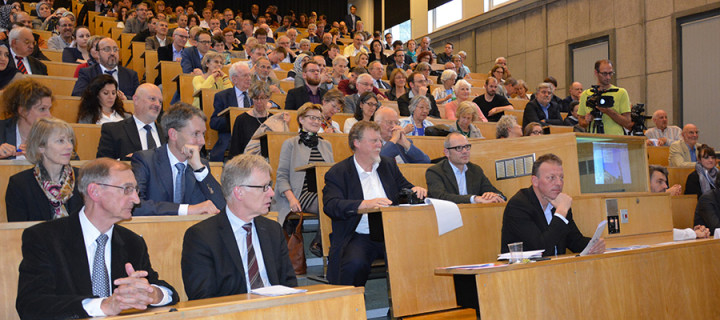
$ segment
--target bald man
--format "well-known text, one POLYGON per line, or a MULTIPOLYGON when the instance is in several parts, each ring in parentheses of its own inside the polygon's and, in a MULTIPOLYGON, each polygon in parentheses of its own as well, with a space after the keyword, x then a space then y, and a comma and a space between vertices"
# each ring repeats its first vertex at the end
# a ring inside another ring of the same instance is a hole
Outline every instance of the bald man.
POLYGON ((651 128, 646 131, 645 135, 648 139, 647 141, 648 145, 669 146, 673 143, 681 139, 682 129, 677 126, 668 126, 668 120, 667 113, 663 110, 658 110, 653 113, 652 120, 655 124, 655 128, 651 128))
POLYGON ((118 122, 111 122, 103 124, 101 130, 101 135, 98 148, 97 157, 108 157, 114 159, 129 160, 133 153, 142 150, 153 149, 167 142, 167 138, 164 132, 156 121, 161 110, 163 98, 162 93, 158 87, 153 84, 146 83, 139 86, 136 93, 133 97, 134 107, 134 116, 118 122))
POLYGON ((697 157, 696 153, 697 147, 701 145, 697 142, 699 137, 699 129, 693 124, 688 124, 683 127, 681 135, 682 139, 674 142, 670 145, 669 164, 672 167, 694 167, 697 162, 697 157))

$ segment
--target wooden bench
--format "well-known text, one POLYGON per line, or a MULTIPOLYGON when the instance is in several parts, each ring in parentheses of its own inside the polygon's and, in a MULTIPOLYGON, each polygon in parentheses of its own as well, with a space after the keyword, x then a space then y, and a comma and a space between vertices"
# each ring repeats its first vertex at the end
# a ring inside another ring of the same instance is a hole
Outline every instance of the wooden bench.
POLYGON ((159 61, 155 68, 158 69, 161 75, 161 81, 163 85, 163 107, 166 112, 169 108, 173 96, 177 90, 177 85, 172 81, 178 74, 182 74, 182 68, 180 62, 170 61, 159 61))
POLYGON ((694 167, 687 168, 679 167, 667 167, 668 171, 668 186, 670 187, 676 184, 682 185, 684 191, 685 187, 688 175, 694 171, 696 171, 694 167))
POLYGON ((673 218, 673 227, 681 229, 690 228, 694 228, 694 223, 695 211, 698 200, 697 195, 681 195, 677 196, 671 196, 671 206, 673 218))
POLYGON ((101 126, 94 124, 83 124, 71 123, 76 136, 77 144, 77 149, 76 151, 80 160, 91 160, 96 158, 99 143, 101 134, 101 126))
POLYGON ((143 58, 144 62, 145 78, 147 83, 153 83, 158 75, 158 70, 154 68, 158 62, 158 56, 157 51, 153 50, 146 50, 143 54, 141 58, 143 58))
MULTIPOLYGON (((50 66, 46 63, 49 62, 62 62, 62 57, 63 51, 59 50, 46 49, 42 49, 41 52, 51 61, 41 61, 48 66, 48 71, 49 73, 50 66)), ((67 74, 65 74, 61 76, 67 76, 67 74)), ((74 71, 73 69, 73 73, 74 75, 74 71)))
POLYGON ((58 95, 71 96, 75 83, 78 79, 71 77, 48 76, 40 75, 28 75, 26 76, 52 89, 53 95, 58 95))
POLYGON ((77 69, 78 65, 77 63, 69 63, 50 61, 42 61, 47 66, 48 76, 65 77, 73 77, 76 69, 77 69))
POLYGON ((648 154, 648 163, 652 165, 658 165, 666 167, 669 166, 669 146, 647 146, 648 154))
MULTIPOLYGON (((145 42, 132 42, 131 45, 132 57, 132 61, 131 68, 137 72, 139 77, 142 77, 145 73, 145 62, 144 58, 145 46, 145 42)), ((154 80, 153 78, 150 82, 152 83, 154 80)))

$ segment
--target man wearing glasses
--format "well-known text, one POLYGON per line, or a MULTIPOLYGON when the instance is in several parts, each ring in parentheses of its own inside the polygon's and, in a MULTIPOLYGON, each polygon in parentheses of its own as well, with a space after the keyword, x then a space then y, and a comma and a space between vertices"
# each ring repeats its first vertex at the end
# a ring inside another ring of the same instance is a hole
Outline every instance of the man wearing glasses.
POLYGON ((196 46, 187 47, 181 54, 181 65, 183 73, 187 74, 191 73, 195 75, 202 75, 202 66, 201 61, 203 56, 210 50, 212 42, 211 38, 212 36, 209 31, 202 29, 195 35, 196 46))
MULTIPOLYGON (((180 62, 182 59, 182 54, 188 39, 188 31, 182 28, 177 28, 172 32, 173 42, 165 46, 158 48, 158 61, 173 61, 180 62)), ((161 72, 158 72, 158 75, 155 80, 156 85, 161 85, 161 72)))
POLYGON ((235 157, 225 164, 221 178, 222 190, 227 203, 222 212, 201 222, 196 224, 187 230, 184 237, 181 264, 183 281, 187 295, 190 300, 247 293, 254 289, 273 285, 298 286, 294 270, 290 261, 286 241, 278 223, 262 216, 268 213, 274 195, 271 176, 272 169, 265 159, 256 155, 241 154, 235 157))
POLYGON ((304 103, 311 102, 315 104, 321 104, 322 97, 328 91, 320 86, 321 82, 321 68, 317 62, 313 60, 304 63, 302 70, 303 72, 302 77, 305 82, 305 85, 294 88, 288 91, 285 104, 285 110, 298 110, 304 103))
POLYGON ((176 303, 180 298, 173 287, 159 278, 158 273, 152 269, 145 242, 142 237, 115 223, 130 219, 133 206, 139 202, 136 181, 128 164, 106 158, 99 158, 84 165, 79 174, 79 190, 83 193, 84 206, 77 214, 33 226, 23 232, 23 259, 19 268, 19 280, 16 307, 20 318, 81 318, 116 315, 127 309, 144 309, 149 306, 161 306, 176 303))
POLYGON ((428 87, 429 83, 425 75, 420 72, 414 71, 408 77, 407 82, 409 85, 411 90, 401 96, 397 99, 400 116, 410 116, 409 108, 410 100, 417 95, 425 95, 430 101, 430 108, 429 117, 440 118, 440 113, 434 98, 430 92, 428 87))
POLYGON ((445 159, 430 167, 426 172, 426 180, 430 197, 451 201, 458 204, 463 203, 505 203, 505 197, 499 190, 494 187, 484 173, 481 167, 469 161, 471 145, 465 136, 454 131, 446 137, 444 144, 445 159))
POLYGON ((105 74, 112 76, 118 83, 118 88, 127 99, 132 99, 139 84, 137 72, 118 65, 119 61, 119 48, 116 42, 110 38, 104 38, 96 44, 96 49, 98 53, 97 63, 95 65, 80 69, 77 82, 76 82, 72 92, 72 96, 81 96, 89 84, 98 76, 105 74))
POLYGON ((144 30, 148 29, 148 12, 152 13, 149 9, 150 5, 144 1, 136 5, 136 17, 129 18, 125 23, 125 26, 122 33, 133 33, 137 34, 144 30))
POLYGON ((73 41, 74 25, 70 19, 66 17, 61 17, 55 31, 58 33, 54 35, 48 40, 48 48, 53 50, 57 50, 61 51, 65 48, 70 46, 73 41))
POLYGON ((408 70, 410 65, 406 63, 405 55, 405 51, 401 49, 396 49, 393 55, 394 63, 390 63, 388 64, 386 72, 388 80, 389 79, 393 71, 397 68, 399 68, 403 70, 408 70))
POLYGON ((382 156, 394 159, 396 163, 430 163, 430 158, 421 150, 415 146, 412 141, 408 138, 400 124, 397 112, 389 107, 381 107, 376 111, 374 121, 378 123, 380 127, 380 133, 382 140, 382 147, 380 153, 382 156))
MULTIPOLYGON (((622 128, 631 129, 633 124, 630 113, 630 100, 627 92, 624 88, 620 88, 613 85, 610 82, 614 74, 612 62, 606 59, 596 61, 594 74, 598 81, 598 90, 603 91, 610 89, 615 89, 618 91, 602 93, 602 96, 608 96, 613 98, 614 102, 611 107, 597 107, 602 113, 602 121, 605 134, 624 135, 626 131, 622 128)), ((580 103, 578 111, 579 119, 579 126, 586 128, 593 121, 593 117, 591 113, 592 109, 586 106, 588 98, 593 95, 592 89, 586 89, 579 98, 580 103)))
POLYGON ((205 125, 206 117, 202 110, 182 102, 176 104, 162 117, 161 126, 166 131, 168 139, 166 144, 154 149, 135 152, 131 159, 134 174, 138 182, 138 188, 140 203, 132 213, 137 216, 150 215, 182 215, 215 214, 226 205, 219 184, 211 173, 208 162, 200 156, 200 148, 205 145, 204 137, 206 129, 205 125))

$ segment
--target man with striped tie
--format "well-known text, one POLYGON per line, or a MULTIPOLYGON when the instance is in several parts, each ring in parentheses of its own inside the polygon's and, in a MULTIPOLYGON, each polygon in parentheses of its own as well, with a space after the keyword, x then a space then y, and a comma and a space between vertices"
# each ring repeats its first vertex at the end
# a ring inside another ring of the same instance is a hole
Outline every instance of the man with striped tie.
POLYGON ((8 38, 10 43, 10 60, 16 67, 19 72, 26 74, 43 75, 47 75, 47 67, 42 62, 31 56, 35 46, 35 41, 31 29, 24 27, 16 27, 10 31, 8 38))
POLYGON ((268 212, 274 193, 272 188, 271 167, 264 158, 256 155, 241 154, 226 163, 221 176, 222 191, 226 199, 227 205, 222 212, 193 226, 186 231, 184 239, 181 263, 183 281, 187 295, 190 300, 247 293, 254 289, 274 285, 297 286, 297 280, 288 253, 287 244, 279 224, 262 216, 268 212))
POLYGON ((142 237, 116 223, 130 218, 134 204, 139 203, 136 181, 128 164, 107 158, 101 158, 87 162, 80 171, 78 189, 83 193, 84 206, 79 213, 33 226, 23 231, 22 246, 23 259, 19 268, 19 280, 16 306, 19 316, 24 319, 79 318, 116 315, 127 309, 144 309, 150 306, 160 306, 176 303, 179 297, 174 287, 159 279, 158 273, 152 269, 146 244, 142 237))

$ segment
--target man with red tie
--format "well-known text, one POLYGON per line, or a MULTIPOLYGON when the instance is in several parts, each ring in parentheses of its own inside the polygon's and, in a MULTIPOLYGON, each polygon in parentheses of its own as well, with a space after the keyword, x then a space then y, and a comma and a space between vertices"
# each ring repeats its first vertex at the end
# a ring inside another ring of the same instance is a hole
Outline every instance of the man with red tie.
POLYGON ((24 27, 16 27, 10 31, 9 35, 10 49, 10 61, 14 64, 18 71, 24 74, 47 75, 47 67, 40 61, 30 56, 34 50, 35 42, 31 29, 24 27))

